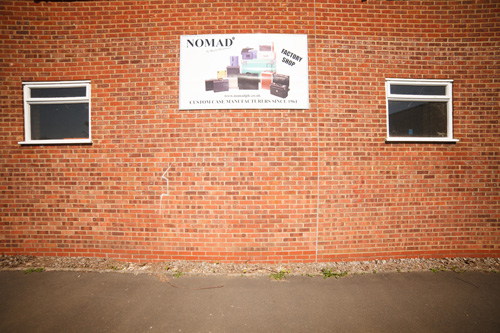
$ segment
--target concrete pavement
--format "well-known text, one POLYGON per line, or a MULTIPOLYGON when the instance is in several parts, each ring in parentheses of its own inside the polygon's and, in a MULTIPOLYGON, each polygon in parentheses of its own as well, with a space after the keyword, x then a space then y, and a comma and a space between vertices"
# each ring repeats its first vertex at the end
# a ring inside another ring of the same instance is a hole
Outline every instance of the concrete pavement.
POLYGON ((340 278, 304 277, 288 277, 283 281, 274 281, 266 277, 182 277, 170 280, 177 288, 152 276, 117 273, 60 272, 54 271, 26 274, 21 271, 1 271, 0 276, 0 332, 500 332, 500 274, 472 272, 459 273, 439 272, 372 274, 340 278))

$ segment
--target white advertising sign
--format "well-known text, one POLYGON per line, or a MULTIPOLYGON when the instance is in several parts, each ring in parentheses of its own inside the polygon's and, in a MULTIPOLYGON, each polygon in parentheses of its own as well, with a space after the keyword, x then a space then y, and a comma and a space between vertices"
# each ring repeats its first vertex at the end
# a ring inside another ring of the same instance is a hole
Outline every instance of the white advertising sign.
POLYGON ((179 109, 184 110, 207 109, 309 109, 309 103, 307 35, 285 34, 226 34, 222 35, 202 35, 180 36, 180 68, 179 109))

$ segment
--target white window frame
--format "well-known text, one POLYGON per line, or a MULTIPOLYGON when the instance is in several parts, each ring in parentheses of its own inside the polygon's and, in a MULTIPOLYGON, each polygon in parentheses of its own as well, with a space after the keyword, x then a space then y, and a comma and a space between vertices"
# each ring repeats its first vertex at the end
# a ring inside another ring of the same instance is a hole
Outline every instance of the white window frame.
POLYGON ((19 144, 36 144, 40 145, 53 144, 81 144, 92 143, 91 134, 91 80, 85 80, 83 81, 69 81, 47 82, 23 82, 24 115, 25 141, 19 142, 19 144), (74 139, 60 139, 38 140, 31 140, 31 105, 40 104, 70 104, 72 103, 88 103, 88 114, 89 134, 88 138, 74 139), (86 92, 85 96, 75 97, 55 97, 33 98, 31 96, 31 89, 36 88, 74 88, 77 87, 85 87, 86 92))
POLYGON ((459 140, 453 138, 453 125, 452 86, 453 80, 436 80, 414 79, 408 79, 386 78, 386 115, 387 133, 386 142, 458 142, 459 140), (390 134, 389 121, 389 101, 411 101, 434 102, 447 102, 447 135, 444 137, 409 137, 391 136, 390 134), (445 95, 413 95, 391 94, 391 85, 432 86, 445 86, 445 95))

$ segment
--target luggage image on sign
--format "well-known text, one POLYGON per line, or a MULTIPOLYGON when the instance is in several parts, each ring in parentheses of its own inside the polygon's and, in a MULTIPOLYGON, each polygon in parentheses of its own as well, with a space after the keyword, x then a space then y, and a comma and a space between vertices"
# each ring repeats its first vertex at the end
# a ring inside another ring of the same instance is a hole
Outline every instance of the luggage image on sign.
POLYGON ((257 59, 276 59, 276 53, 272 51, 259 51, 257 54, 257 59))
POLYGON ((226 79, 229 81, 229 89, 238 89, 238 77, 236 76, 231 76, 226 79))
POLYGON ((260 81, 259 77, 257 74, 247 73, 246 74, 242 74, 238 76, 238 88, 244 90, 258 90, 260 81))
POLYGON ((273 83, 278 83, 276 84, 284 85, 288 87, 290 86, 290 78, 288 75, 278 74, 274 74, 273 79, 273 83))
POLYGON ((251 60, 242 60, 241 72, 244 73, 249 73, 260 74, 265 71, 270 72, 276 72, 276 61, 273 59, 253 59, 251 60))
POLYGON ((239 57, 237 56, 230 56, 230 66, 235 67, 235 66, 239 66, 239 57))
POLYGON ((259 51, 273 51, 273 46, 271 45, 259 45, 259 51))
POLYGON ((256 50, 252 49, 254 48, 250 48, 246 47, 248 48, 243 48, 241 52, 242 59, 254 59, 256 56, 256 50))
POLYGON ((271 95, 277 96, 282 98, 286 98, 288 96, 288 92, 289 90, 288 86, 283 85, 275 83, 272 83, 270 87, 270 91, 271 95))
POLYGON ((210 80, 205 80, 205 90, 208 91, 213 91, 214 89, 214 81, 217 81, 217 79, 208 79, 210 80))
POLYGON ((220 71, 217 71, 217 77, 218 79, 222 79, 227 77, 226 71, 224 70, 220 71))
POLYGON ((261 89, 263 89, 270 90, 270 86, 272 82, 272 78, 274 73, 270 72, 262 72, 261 75, 261 89))
POLYGON ((219 92, 228 91, 229 89, 229 83, 228 79, 220 79, 213 82, 214 93, 215 92, 219 92))
POLYGON ((228 66, 227 69, 227 77, 238 76, 236 75, 240 74, 240 67, 238 66, 228 66))
POLYGON ((241 52, 242 56, 244 54, 242 53, 247 53, 254 48, 247 47, 245 48, 243 48, 241 52))
POLYGON ((252 49, 251 50, 247 50, 249 51, 247 52, 242 53, 242 59, 253 59, 257 58, 257 51, 252 49))

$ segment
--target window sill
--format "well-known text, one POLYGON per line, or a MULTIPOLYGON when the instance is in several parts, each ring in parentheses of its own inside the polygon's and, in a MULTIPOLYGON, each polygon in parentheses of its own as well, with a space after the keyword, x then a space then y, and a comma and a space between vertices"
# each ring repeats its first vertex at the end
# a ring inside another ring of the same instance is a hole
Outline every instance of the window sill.
POLYGON ((63 140, 38 140, 26 141, 18 142, 18 144, 23 145, 55 145, 76 144, 91 144, 94 142, 90 139, 65 139, 63 140))
POLYGON ((460 141, 458 139, 446 138, 429 138, 407 137, 391 137, 384 140, 387 142, 398 142, 405 143, 403 142, 424 143, 455 143, 460 141))

